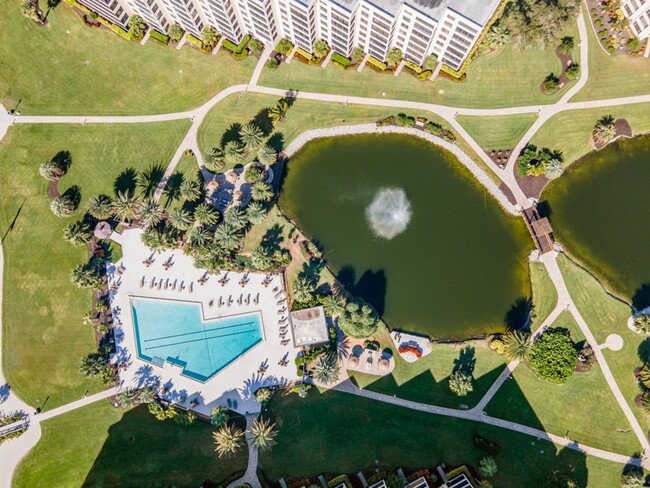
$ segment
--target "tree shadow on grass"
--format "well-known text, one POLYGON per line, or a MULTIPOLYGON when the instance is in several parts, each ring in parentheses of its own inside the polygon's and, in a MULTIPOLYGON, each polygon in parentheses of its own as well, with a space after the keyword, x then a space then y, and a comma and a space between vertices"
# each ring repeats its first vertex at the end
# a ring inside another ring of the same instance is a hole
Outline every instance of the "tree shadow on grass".
MULTIPOLYGON (((152 198, 165 173, 165 167, 159 163, 151 165, 145 170, 140 173, 137 178, 138 185, 142 188, 142 196, 147 199, 152 198)), ((167 183, 169 183, 169 179, 167 183)))
POLYGON ((267 141, 267 145, 274 149, 279 153, 283 151, 285 147, 285 138, 283 134, 279 132, 276 132, 271 135, 267 141))
POLYGON ((269 136, 273 130, 273 123, 269 116, 270 108, 267 107, 260 110, 254 117, 252 122, 258 126, 262 131, 265 137, 269 136))
POLYGON ((165 187, 163 192, 166 197, 165 207, 167 207, 174 201, 180 198, 180 188, 185 179, 183 173, 177 171, 172 174, 168 180, 165 187))
POLYGON ((228 129, 225 130, 221 138, 220 144, 222 148, 225 147, 228 142, 241 142, 241 138, 240 133, 242 126, 241 124, 236 122, 230 125, 228 129))
POLYGON ((138 176, 137 172, 134 168, 130 167, 123 170, 117 177, 114 183, 114 192, 117 196, 118 193, 125 193, 134 194, 136 189, 138 180, 138 176))
POLYGON ((272 249, 273 251, 281 249, 281 245, 285 240, 282 234, 284 229, 279 224, 275 224, 266 231, 262 238, 261 243, 262 246, 272 249))
POLYGON ((68 171, 72 163, 72 159, 70 151, 59 151, 51 160, 56 163, 63 171, 64 175, 68 171))
POLYGON ((468 375, 473 375, 475 368, 476 364, 476 360, 475 347, 467 346, 460 350, 458 358, 454 360, 453 372, 459 371, 468 375))
POLYGON ((72 203, 75 210, 80 206, 82 196, 80 187, 76 185, 73 185, 64 192, 61 196, 61 198, 69 198, 72 203))

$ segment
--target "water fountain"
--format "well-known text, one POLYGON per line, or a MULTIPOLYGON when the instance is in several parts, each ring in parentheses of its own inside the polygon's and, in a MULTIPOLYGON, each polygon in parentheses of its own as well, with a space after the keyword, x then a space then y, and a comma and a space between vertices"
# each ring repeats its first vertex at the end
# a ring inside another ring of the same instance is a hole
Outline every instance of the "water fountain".
POLYGON ((376 236, 389 240, 406 230, 411 218, 411 206, 404 190, 396 188, 381 188, 377 192, 371 204, 367 207, 365 212, 367 220, 376 236))

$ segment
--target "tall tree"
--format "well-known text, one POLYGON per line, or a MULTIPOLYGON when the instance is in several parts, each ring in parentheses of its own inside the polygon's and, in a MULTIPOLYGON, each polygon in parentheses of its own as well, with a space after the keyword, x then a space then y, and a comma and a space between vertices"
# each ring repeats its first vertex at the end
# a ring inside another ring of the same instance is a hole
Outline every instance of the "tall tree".
POLYGON ((606 144, 614 138, 616 134, 615 121, 611 115, 607 115, 598 120, 594 128, 593 133, 593 137, 595 141, 602 144, 606 144))
POLYGON ((394 47, 389 50, 386 57, 386 60, 389 64, 394 66, 399 64, 402 60, 403 59, 403 55, 402 51, 398 48, 394 47))
POLYGON ((113 202, 113 208, 115 216, 119 221, 125 222, 132 221, 136 214, 138 206, 138 201, 137 197, 127 190, 123 192, 118 192, 113 202))
POLYGON ((113 202, 109 196, 102 194, 95 196, 90 198, 88 202, 88 213, 98 220, 104 220, 112 217, 114 211, 114 207, 113 202))
POLYGON ((54 160, 50 160, 42 163, 39 167, 39 172, 41 176, 48 180, 56 180, 60 178, 65 174, 65 170, 54 160))
POLYGON ((253 224, 257 224, 261 223, 265 219, 268 212, 267 208, 260 202, 253 201, 247 206, 246 211, 246 217, 249 222, 253 224))
POLYGON ((243 441, 244 433, 232 425, 226 424, 216 431, 213 435, 215 446, 215 450, 220 458, 224 457, 228 458, 237 453, 243 446, 243 441))
POLYGON ((264 420, 255 420, 252 425, 250 430, 253 440, 253 446, 261 451, 266 451, 271 449, 276 443, 274 437, 278 434, 274 423, 269 422, 271 420, 266 419, 264 420))
POLYGON ((50 208, 53 213, 58 217, 67 217, 73 214, 76 210, 74 202, 71 197, 64 194, 64 195, 53 199, 50 203, 50 208))
POLYGON ((222 170, 225 166, 225 156, 224 151, 218 147, 214 147, 207 151, 203 153, 203 158, 205 167, 210 171, 215 172, 222 170))
POLYGON ((326 41, 319 39, 313 45, 313 52, 314 54, 317 58, 321 58, 327 54, 329 50, 329 47, 326 41))
POLYGON ((254 123, 247 123, 242 127, 240 131, 240 135, 241 139, 245 146, 249 150, 253 150, 260 146, 263 139, 263 133, 261 129, 254 123))
POLYGON ((512 360, 518 360, 522 361, 527 359, 529 354, 531 345, 530 342, 530 334, 522 331, 514 330, 516 331, 510 331, 503 337, 504 349, 505 354, 512 360))
POLYGON ((229 141, 224 148, 224 157, 226 162, 233 165, 238 163, 242 161, 244 154, 244 146, 240 142, 236 141, 229 141))
POLYGON ((267 183, 262 181, 258 181, 252 185, 251 190, 251 196, 254 201, 268 202, 273 199, 274 193, 271 185, 267 183))
POLYGON ((63 236, 65 240, 76 246, 87 244, 90 240, 93 234, 93 231, 88 223, 81 220, 70 224, 64 229, 63 236))
POLYGON ((262 164, 269 166, 273 164, 277 161, 277 153, 275 149, 267 145, 260 147, 257 156, 258 161, 262 164))
POLYGON ((276 104, 269 112, 269 116, 271 120, 274 125, 283 120, 284 120, 289 109, 289 103, 284 99, 280 99, 276 104))
POLYGON ((153 199, 147 199, 140 204, 137 211, 138 218, 144 227, 146 228, 154 226, 160 223, 163 219, 165 215, 165 212, 161 206, 153 199))
POLYGON ((238 206, 234 206, 226 210, 224 217, 225 222, 239 229, 245 228, 248 224, 248 221, 246 211, 242 208, 238 206))
POLYGON ((184 180, 181 184, 179 190, 180 197, 186 200, 192 202, 198 200, 201 195, 201 189, 200 185, 197 181, 193 180, 184 180))
POLYGON ((169 222, 172 227, 181 231, 185 231, 190 229, 193 225, 194 221, 192 214, 187 210, 181 207, 173 208, 169 213, 169 222))
POLYGON ((239 247, 242 237, 242 233, 241 229, 236 227, 227 221, 217 227, 215 234, 215 241, 225 250, 232 251, 239 247))
POLYGON ((197 206, 194 211, 194 217, 200 224, 204 225, 209 226, 213 225, 217 223, 219 219, 219 211, 211 205, 206 203, 202 203, 197 206))

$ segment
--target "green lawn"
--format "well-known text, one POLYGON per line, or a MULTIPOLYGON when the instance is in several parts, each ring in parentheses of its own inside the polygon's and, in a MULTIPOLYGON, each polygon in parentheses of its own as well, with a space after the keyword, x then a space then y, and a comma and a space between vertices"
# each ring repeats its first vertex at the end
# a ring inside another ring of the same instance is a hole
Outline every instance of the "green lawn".
MULTIPOLYGON (((611 115, 615 118, 625 118, 629 123, 635 135, 650 131, 650 103, 644 103, 603 108, 566 111, 556 115, 550 119, 539 129, 530 142, 540 147, 547 147, 563 151, 565 164, 570 164, 594 149, 591 135, 597 120, 606 115, 611 115)), ((650 94, 650 85, 647 90, 650 94)), ((650 70, 650 62, 647 69, 650 70)))
POLYGON ((575 303, 596 339, 599 343, 603 344, 609 334, 616 333, 624 339, 624 347, 619 351, 603 350, 604 355, 620 388, 631 407, 641 426, 645 431, 650 430, 650 418, 643 410, 634 404, 634 397, 640 393, 633 374, 635 368, 642 364, 641 355, 646 361, 649 356, 650 348, 646 339, 627 328, 626 322, 631 313, 630 307, 625 303, 609 295, 599 282, 588 273, 564 256, 560 256, 559 264, 569 291, 575 303))
POLYGON ((323 393, 311 389, 306 399, 300 399, 296 394, 284 397, 276 396, 270 405, 279 429, 278 444, 271 452, 260 456, 260 462, 268 478, 315 476, 321 473, 355 473, 378 462, 380 469, 432 467, 443 461, 450 466, 467 463, 477 467, 478 460, 486 454, 473 446, 472 436, 480 435, 499 445, 502 451, 497 455, 498 473, 492 481, 494 485, 503 488, 524 486, 544 486, 548 475, 554 468, 571 474, 580 486, 599 487, 618 486, 622 466, 591 458, 585 458, 583 454, 565 449, 558 451, 554 445, 522 434, 474 422, 449 418, 406 409, 340 392, 330 391, 323 393))
POLYGON ((626 56, 610 56, 601 49, 587 18, 586 17, 589 46, 589 76, 587 84, 570 101, 570 102, 633 96, 646 94, 650 93, 650 60, 641 56, 636 57, 626 56))
MULTIPOLYGON (((277 70, 263 69, 259 85, 313 92, 321 92, 345 95, 379 98, 409 100, 463 107, 490 108, 551 103, 557 101, 570 85, 554 95, 544 95, 539 88, 543 80, 550 72, 560 73, 561 63, 553 51, 536 49, 518 51, 509 44, 497 52, 477 58, 469 67, 466 81, 461 83, 438 77, 434 82, 418 80, 404 71, 397 78, 390 74, 379 74, 366 67, 360 74, 355 70, 343 70, 330 63, 325 69, 306 65, 296 60, 289 64, 283 64, 277 70)), ((577 38, 577 28, 566 34, 577 38)))
MULTIPOLYGON (((275 132, 280 134, 281 146, 285 147, 302 132, 318 128, 367 123, 376 121, 399 112, 397 109, 382 107, 357 105, 335 104, 301 99, 297 99, 289 111, 285 120, 275 126, 275 132)), ((198 132, 198 142, 200 149, 204 151, 221 143, 222 137, 227 130, 237 129, 237 124, 242 125, 254 119, 264 125, 267 119, 264 110, 275 105, 278 97, 248 93, 229 96, 212 109, 205 118, 198 132)), ((471 158, 499 185, 500 181, 463 139, 459 138, 456 144, 471 158)), ((449 124, 435 113, 426 112, 408 112, 414 116, 423 116, 448 128, 449 124)), ((252 153, 246 162, 254 157, 252 153)))
POLYGON ((470 136, 486 151, 505 149, 513 149, 526 132, 532 125, 537 118, 536 114, 519 114, 515 115, 486 117, 478 116, 468 116, 458 115, 457 120, 467 131, 470 136))
MULTIPOLYGON (((506 359, 488 348, 485 341, 468 341, 461 344, 446 344, 434 343, 431 354, 414 363, 405 362, 399 354, 395 354, 396 366, 391 375, 380 377, 352 371, 348 371, 354 383, 362 388, 418 402, 453 408, 471 408, 477 404, 505 367, 506 359), (472 375, 474 379, 474 391, 465 397, 458 397, 449 390, 448 378, 457 365, 469 365, 474 364, 472 375)), ((375 337, 385 347, 394 348, 386 329, 382 328, 375 337)))
POLYGON ((147 114, 171 112, 194 108, 228 86, 249 81, 256 60, 250 57, 238 63, 222 51, 214 57, 186 46, 179 51, 173 48, 167 48, 150 41, 144 46, 128 41, 105 29, 88 28, 69 6, 62 2, 48 15, 49 27, 43 28, 20 16, 18 4, 12 1, 0 2, 0 99, 8 110, 21 101, 19 109, 24 114, 74 114, 79 115, 102 114, 147 114))
POLYGON ((74 266, 87 260, 86 250, 72 246, 62 239, 62 230, 74 218, 58 219, 49 209, 48 184, 38 173, 39 163, 55 156, 60 151, 70 151, 72 162, 69 172, 60 183, 61 192, 73 185, 80 185, 83 206, 88 198, 100 192, 112 195, 114 179, 126 168, 140 170, 157 163, 166 166, 189 127, 189 120, 141 125, 21 125, 11 127, 0 145, 0 188, 12 190, 0 192, 0 232, 7 235, 3 244, 5 260, 3 314, 3 368, 8 381, 19 395, 32 406, 42 405, 48 398, 45 408, 49 409, 81 397, 86 390, 97 391, 102 387, 99 381, 85 379, 77 371, 80 359, 96 349, 93 330, 82 322, 81 317, 91 306, 91 294, 70 284, 70 271, 74 266))
MULTIPOLYGON (((203 184, 203 178, 200 172, 196 157, 192 155, 183 155, 169 179, 166 185, 161 198, 161 204, 170 210, 178 206, 182 205, 184 201, 178 193, 180 185, 187 180, 193 180, 200 184, 203 184)), ((200 203, 198 200, 192 203, 200 203)))
POLYGON ((557 292, 554 285, 549 276, 544 264, 539 262, 529 262, 531 279, 534 309, 534 316, 532 322, 534 330, 541 325, 554 309, 557 303, 557 292))
POLYGON ((246 469, 247 453, 245 448, 232 460, 220 460, 214 450, 210 424, 198 421, 191 426, 181 426, 170 421, 159 422, 143 406, 127 411, 115 408, 104 400, 52 419, 41 424, 42 436, 39 442, 21 463, 15 473, 12 486, 30 488, 55 486, 60 488, 75 487, 137 486, 146 487, 177 486, 199 486, 207 479, 217 482, 235 473, 246 469))
MULTIPOLYGON (((629 424, 609 388, 600 368, 596 363, 588 373, 575 373, 563 386, 538 379, 528 366, 522 363, 514 372, 511 379, 505 382, 485 409, 489 415, 538 428, 557 435, 563 436, 568 434, 569 438, 590 446, 630 455, 640 450, 640 446, 633 432, 620 433, 616 429, 630 429, 629 424)), ((584 337, 575 321, 569 312, 563 312, 552 326, 569 329, 572 339, 579 344, 585 341, 584 337)))

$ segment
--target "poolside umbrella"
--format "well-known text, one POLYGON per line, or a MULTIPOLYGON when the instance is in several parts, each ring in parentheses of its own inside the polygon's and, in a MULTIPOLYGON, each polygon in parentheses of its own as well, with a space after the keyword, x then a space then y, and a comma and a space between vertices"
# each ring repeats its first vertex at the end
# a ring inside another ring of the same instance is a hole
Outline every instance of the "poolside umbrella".
POLYGON ((244 192, 239 190, 234 193, 234 196, 237 201, 242 201, 244 196, 244 192))
POLYGON ((219 183, 214 179, 213 178, 206 186, 206 192, 210 194, 214 193, 215 192, 219 189, 219 183))
POLYGON ((387 370, 389 366, 389 362, 386 358, 382 359, 378 362, 378 366, 380 371, 385 371, 387 370))
POLYGON ((227 174, 227 178, 229 182, 233 183, 237 180, 238 176, 234 171, 232 171, 227 174))
POLYGON ((110 224, 105 221, 100 221, 96 226, 94 230, 94 236, 99 239, 108 239, 112 233, 112 229, 110 224))
POLYGON ((358 366, 359 362, 359 358, 356 356, 352 356, 349 360, 349 364, 352 366, 358 366))

